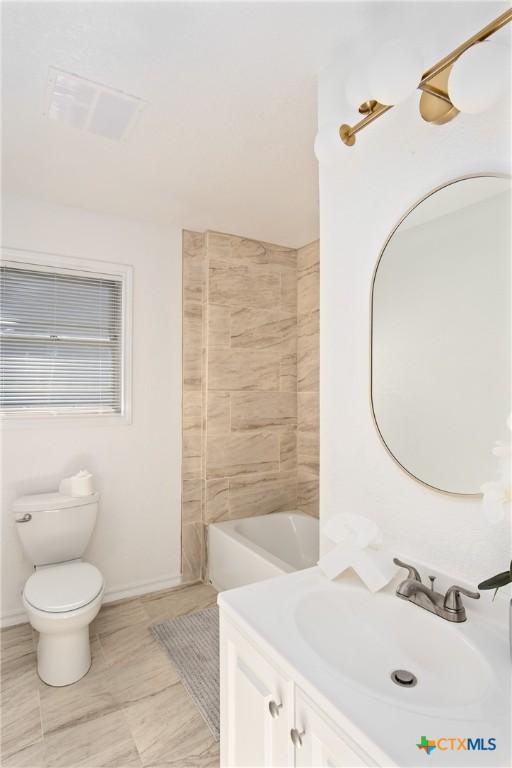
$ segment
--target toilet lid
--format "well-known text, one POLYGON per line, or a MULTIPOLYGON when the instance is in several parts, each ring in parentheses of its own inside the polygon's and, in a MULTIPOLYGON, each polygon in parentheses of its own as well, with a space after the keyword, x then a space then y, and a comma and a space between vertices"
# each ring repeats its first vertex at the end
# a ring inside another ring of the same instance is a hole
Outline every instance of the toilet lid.
POLYGON ((79 561, 75 561, 46 567, 38 569, 27 581, 24 590, 24 596, 27 602, 35 608, 46 612, 57 613, 75 610, 88 604, 100 593, 103 587, 103 578, 101 572, 91 564, 79 561))

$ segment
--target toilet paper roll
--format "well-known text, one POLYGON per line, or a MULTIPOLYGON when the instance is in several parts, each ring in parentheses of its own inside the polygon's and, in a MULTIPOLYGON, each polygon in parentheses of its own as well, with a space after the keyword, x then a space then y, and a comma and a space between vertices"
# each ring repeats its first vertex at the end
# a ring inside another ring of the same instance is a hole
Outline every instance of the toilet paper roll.
POLYGON ((86 496, 90 495, 94 492, 93 475, 86 470, 80 470, 77 474, 71 477, 71 496, 86 496))
POLYGON ((76 475, 62 480, 59 486, 59 491, 64 494, 76 497, 88 496, 94 493, 94 488, 93 475, 86 470, 80 470, 76 475))

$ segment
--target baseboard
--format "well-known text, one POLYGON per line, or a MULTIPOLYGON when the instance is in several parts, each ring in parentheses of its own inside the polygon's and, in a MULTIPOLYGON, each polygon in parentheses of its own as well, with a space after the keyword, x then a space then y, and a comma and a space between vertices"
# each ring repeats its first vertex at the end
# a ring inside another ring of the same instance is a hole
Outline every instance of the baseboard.
POLYGON ((22 609, 20 610, 14 611, 4 614, 0 620, 0 625, 1 629, 27 622, 27 616, 24 610, 22 609))
POLYGON ((113 589, 106 589, 104 597, 103 604, 114 602, 121 600, 177 587, 182 585, 183 581, 181 575, 163 579, 143 581, 144 582, 136 582, 113 589))
MULTIPOLYGON (((126 599, 181 586, 184 584, 181 575, 160 579, 135 582, 106 590, 104 595, 103 604, 110 603, 126 599)), ((0 619, 0 628, 5 628, 27 622, 27 615, 23 609, 5 613, 0 619)))

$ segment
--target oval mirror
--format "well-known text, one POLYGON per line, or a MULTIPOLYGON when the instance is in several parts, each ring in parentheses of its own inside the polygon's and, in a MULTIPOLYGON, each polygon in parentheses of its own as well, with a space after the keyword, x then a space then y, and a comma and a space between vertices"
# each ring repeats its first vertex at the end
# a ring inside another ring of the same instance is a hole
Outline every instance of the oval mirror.
POLYGON ((375 423, 387 449, 404 470, 423 483, 450 494, 478 494, 484 481, 495 479, 498 464, 491 452, 496 441, 509 441, 506 423, 511 406, 511 337, 510 304, 511 216, 510 179, 500 176, 475 176, 451 182, 420 201, 401 221, 387 241, 377 264, 372 287, 371 398, 375 423))

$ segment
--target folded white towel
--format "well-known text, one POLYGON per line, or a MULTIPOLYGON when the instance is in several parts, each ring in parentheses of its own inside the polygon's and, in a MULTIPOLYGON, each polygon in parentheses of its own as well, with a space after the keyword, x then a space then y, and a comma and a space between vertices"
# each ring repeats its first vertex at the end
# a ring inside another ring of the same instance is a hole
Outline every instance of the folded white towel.
POLYGON ((365 548, 369 546, 376 547, 382 545, 382 533, 376 523, 368 518, 361 515, 347 513, 334 515, 324 525, 322 529, 323 534, 332 541, 338 544, 345 543, 349 543, 359 548, 365 548))
POLYGON ((318 565, 327 577, 332 580, 349 568, 355 571, 371 592, 376 592, 388 584, 398 571, 398 567, 394 565, 391 553, 382 548, 383 538, 382 533, 376 524, 364 516, 352 514, 338 514, 329 519, 323 527, 322 533, 337 545, 319 559, 318 565))

